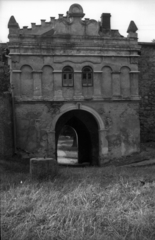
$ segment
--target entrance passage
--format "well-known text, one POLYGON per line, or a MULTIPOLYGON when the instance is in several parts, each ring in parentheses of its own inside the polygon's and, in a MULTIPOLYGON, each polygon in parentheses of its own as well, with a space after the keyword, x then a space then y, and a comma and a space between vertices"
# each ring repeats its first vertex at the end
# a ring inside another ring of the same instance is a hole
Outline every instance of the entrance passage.
POLYGON ((65 113, 59 118, 56 124, 56 130, 55 128, 56 136, 56 156, 59 163, 59 151, 58 151, 61 144, 61 148, 62 147, 66 145, 70 146, 72 148, 71 151, 76 149, 77 151, 77 158, 74 164, 84 164, 86 163, 90 165, 98 165, 99 163, 99 146, 98 125, 96 121, 96 120, 92 114, 86 111, 82 110, 73 110, 66 113, 65 113), (68 129, 68 140, 66 139, 67 133, 65 133, 66 129, 68 129), (70 130, 70 135, 69 132, 69 128, 70 130))
POLYGON ((59 164, 78 164, 78 136, 75 130, 71 127, 67 125, 65 125, 62 129, 60 133, 58 138, 57 149, 57 160, 59 164))

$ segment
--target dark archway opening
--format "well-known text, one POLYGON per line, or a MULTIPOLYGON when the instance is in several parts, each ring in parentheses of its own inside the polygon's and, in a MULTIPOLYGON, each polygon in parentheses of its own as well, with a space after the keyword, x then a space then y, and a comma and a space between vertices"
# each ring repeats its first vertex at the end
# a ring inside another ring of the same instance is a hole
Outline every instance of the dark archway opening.
POLYGON ((77 134, 78 138, 78 164, 82 164, 86 163, 90 165, 98 165, 99 163, 99 146, 98 125, 93 115, 86 111, 82 110, 73 110, 65 113, 59 118, 56 124, 55 133, 56 131, 56 158, 57 156, 57 151, 59 135, 60 135, 62 130, 65 125, 69 126, 75 130, 77 134))

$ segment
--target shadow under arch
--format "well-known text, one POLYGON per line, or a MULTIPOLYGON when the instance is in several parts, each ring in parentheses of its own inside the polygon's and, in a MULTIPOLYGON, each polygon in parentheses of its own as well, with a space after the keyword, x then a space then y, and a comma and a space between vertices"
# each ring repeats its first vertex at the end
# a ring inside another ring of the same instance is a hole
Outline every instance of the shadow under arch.
POLYGON ((79 109, 75 109, 66 112, 62 114, 61 115, 57 121, 55 127, 55 142, 56 154, 57 152, 57 146, 59 135, 62 129, 65 125, 67 125, 75 129, 77 133, 78 137, 78 163, 80 164, 87 163, 91 165, 99 165, 99 126, 97 121, 93 115, 91 113, 84 110, 79 109))
POLYGON ((105 130, 105 126, 103 121, 101 117, 93 108, 86 106, 82 104, 64 104, 60 109, 60 113, 55 116, 52 121, 52 126, 51 131, 55 131, 56 124, 58 120, 61 116, 63 114, 69 111, 74 110, 78 110, 78 109, 86 111, 92 115, 96 120, 98 125, 99 131, 103 131, 105 130))

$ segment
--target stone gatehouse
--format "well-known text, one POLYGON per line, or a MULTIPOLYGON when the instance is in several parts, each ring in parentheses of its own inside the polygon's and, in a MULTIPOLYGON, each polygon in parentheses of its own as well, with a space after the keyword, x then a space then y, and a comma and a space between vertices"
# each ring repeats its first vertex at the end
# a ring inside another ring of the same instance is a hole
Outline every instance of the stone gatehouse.
POLYGON ((31 28, 23 27, 21 30, 13 15, 8 23, 9 33, 9 45, 11 60, 11 81, 14 87, 16 130, 16 145, 17 149, 25 151, 31 156, 39 157, 45 156, 55 157, 57 152, 57 144, 59 135, 62 128, 67 124, 76 130, 78 137, 79 153, 79 157, 78 161, 81 163, 87 161, 94 165, 100 164, 107 158, 116 158, 134 153, 139 151, 140 135, 139 118, 138 114, 139 104, 138 81, 138 59, 140 47, 137 40, 137 27, 132 20, 127 30, 128 36, 124 37, 116 30, 111 29, 110 19, 111 15, 108 13, 102 13, 100 22, 91 19, 85 18, 82 7, 78 4, 74 4, 70 7, 65 17, 60 13, 58 19, 51 17, 50 23, 42 19, 40 26, 33 23, 31 28))

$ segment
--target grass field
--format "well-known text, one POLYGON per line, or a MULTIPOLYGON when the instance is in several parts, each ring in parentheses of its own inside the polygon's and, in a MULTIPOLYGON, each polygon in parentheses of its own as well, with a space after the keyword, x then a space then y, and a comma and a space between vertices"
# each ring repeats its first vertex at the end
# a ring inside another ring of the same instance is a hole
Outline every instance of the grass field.
POLYGON ((99 168, 95 167, 79 168, 60 167, 59 173, 55 179, 40 181, 31 180, 28 171, 28 165, 17 162, 10 162, 1 161, 1 236, 2 240, 155 240, 155 166, 135 168, 127 167, 116 167, 112 166, 99 168))

